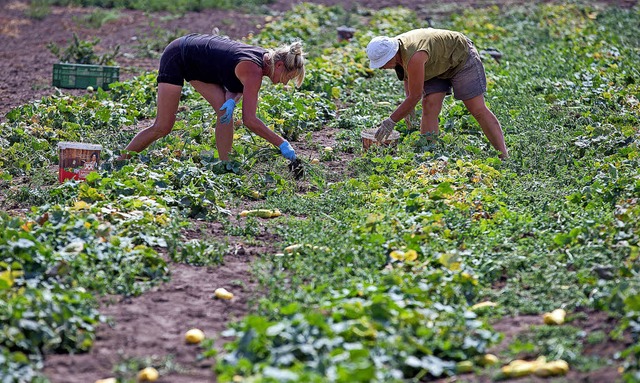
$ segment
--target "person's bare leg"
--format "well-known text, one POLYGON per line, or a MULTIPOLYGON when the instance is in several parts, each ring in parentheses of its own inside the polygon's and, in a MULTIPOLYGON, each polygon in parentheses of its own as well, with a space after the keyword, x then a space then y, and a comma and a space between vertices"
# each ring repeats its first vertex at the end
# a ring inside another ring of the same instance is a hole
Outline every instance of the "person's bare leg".
POLYGON ((217 115, 217 119, 215 131, 216 145, 220 159, 224 161, 228 161, 230 152, 232 148, 234 127, 233 126, 233 117, 229 123, 224 124, 219 121, 224 114, 220 109, 225 101, 225 91, 220 85, 206 83, 194 80, 189 83, 205 98, 214 109, 217 115))
MULTIPOLYGON (((125 150, 129 152, 139 152, 145 149, 152 143, 170 133, 174 125, 182 88, 181 86, 165 83, 158 84, 157 107, 157 114, 154 123, 149 127, 139 132, 127 146, 125 150)), ((125 153, 118 159, 125 159, 129 158, 129 154, 125 153)))
POLYGON ((483 94, 470 99, 463 101, 466 107, 479 124, 483 131, 494 148, 502 153, 498 156, 502 159, 508 158, 508 152, 505 144, 503 132, 500 124, 497 118, 488 108, 485 103, 483 94))
POLYGON ((443 103, 446 93, 442 92, 437 93, 432 93, 422 98, 422 118, 420 126, 420 133, 429 135, 433 137, 437 135, 439 131, 439 115, 441 111, 443 103))

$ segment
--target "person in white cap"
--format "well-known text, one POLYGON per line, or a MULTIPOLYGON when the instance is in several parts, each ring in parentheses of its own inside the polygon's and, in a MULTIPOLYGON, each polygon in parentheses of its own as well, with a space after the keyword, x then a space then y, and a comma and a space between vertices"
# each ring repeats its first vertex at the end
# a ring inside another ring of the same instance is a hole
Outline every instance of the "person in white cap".
POLYGON ((484 100, 486 89, 486 75, 479 55, 472 42, 462 33, 448 30, 431 28, 422 28, 409 31, 395 37, 379 36, 372 39, 366 49, 371 68, 395 69, 398 77, 404 81, 406 98, 389 117, 382 122, 375 134, 377 141, 384 141, 391 133, 397 122, 413 113, 417 104, 421 99, 423 108, 420 133, 432 139, 439 131, 439 116, 445 96, 453 92, 454 98, 461 100, 478 123, 491 144, 498 151, 500 159, 506 159, 508 155, 501 126, 497 118, 488 108, 484 100))

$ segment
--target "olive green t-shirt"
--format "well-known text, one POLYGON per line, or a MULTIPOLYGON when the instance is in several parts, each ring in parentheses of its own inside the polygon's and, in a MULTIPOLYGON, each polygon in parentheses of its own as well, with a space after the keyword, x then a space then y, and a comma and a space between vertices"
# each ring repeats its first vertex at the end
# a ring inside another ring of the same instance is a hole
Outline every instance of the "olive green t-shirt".
POLYGON ((452 78, 464 65, 468 57, 469 46, 466 38, 462 33, 453 31, 431 28, 423 28, 406 32, 397 36, 400 45, 399 49, 401 56, 405 73, 407 73, 407 65, 411 57, 418 51, 425 51, 429 56, 425 66, 425 73, 424 81, 434 78, 441 78, 445 79, 452 78))

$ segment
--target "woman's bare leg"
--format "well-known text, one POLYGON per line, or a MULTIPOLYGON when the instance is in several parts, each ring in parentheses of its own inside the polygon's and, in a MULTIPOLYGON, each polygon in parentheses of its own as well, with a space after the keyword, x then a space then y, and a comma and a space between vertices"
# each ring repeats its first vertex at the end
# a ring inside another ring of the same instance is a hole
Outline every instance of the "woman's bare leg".
POLYGON ((463 101, 466 107, 479 124, 483 131, 494 148, 500 152, 500 158, 504 159, 508 158, 508 154, 505 143, 502 129, 497 117, 487 108, 483 94, 467 100, 463 101))
MULTIPOLYGON (((170 133, 174 125, 182 88, 181 86, 165 83, 158 84, 157 109, 157 115, 153 124, 149 127, 139 132, 127 146, 124 150, 132 152, 139 152, 145 149, 152 143, 170 133)), ((120 160, 129 158, 129 154, 125 153, 120 156, 120 160)))
POLYGON ((226 162, 229 158, 229 154, 232 148, 234 127, 233 126, 233 119, 229 122, 224 124, 219 121, 224 114, 220 109, 225 101, 225 91, 220 85, 206 83, 194 80, 189 83, 205 98, 214 109, 217 115, 217 119, 215 131, 216 145, 220 159, 226 162))
POLYGON ((440 92, 436 93, 432 93, 422 98, 422 118, 420 128, 420 134, 426 134, 436 135, 439 131, 439 117, 446 94, 445 92, 440 92))

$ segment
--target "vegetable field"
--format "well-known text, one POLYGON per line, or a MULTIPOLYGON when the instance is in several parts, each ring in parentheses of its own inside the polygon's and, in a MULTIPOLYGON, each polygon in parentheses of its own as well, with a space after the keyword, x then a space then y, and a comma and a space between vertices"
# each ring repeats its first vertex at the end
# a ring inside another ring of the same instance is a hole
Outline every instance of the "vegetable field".
POLYGON ((245 37, 247 43, 269 47, 301 39, 306 53, 306 77, 301 89, 265 84, 260 94, 259 118, 290 142, 304 162, 305 176, 296 180, 277 150, 242 126, 238 114, 231 162, 220 162, 215 147, 215 112, 193 88, 185 85, 174 131, 125 163, 115 159, 133 136, 153 121, 156 104, 155 71, 74 96, 61 92, 10 110, 0 128, 0 382, 92 381, 113 376, 117 382, 136 382, 141 369, 152 366, 159 374, 158 382, 355 382, 494 381, 498 380, 640 382, 640 10, 569 2, 455 11, 427 20, 402 7, 375 10, 305 3, 267 21, 259 32, 245 37), (440 119, 441 134, 430 142, 400 121, 398 146, 362 148, 361 131, 378 126, 405 97, 394 71, 370 70, 364 48, 371 38, 429 26, 461 31, 471 38, 480 51, 499 50, 501 59, 482 54, 488 82, 487 103, 501 122, 510 157, 502 162, 462 103, 447 97, 440 119), (83 181, 58 182, 58 143, 66 140, 102 144, 100 167, 83 181), (151 319, 141 324, 156 336, 139 340, 133 327, 118 351, 99 347, 118 325, 118 311, 151 319), (179 303, 196 313, 162 312, 155 308, 183 291, 179 303), (357 29, 352 41, 337 41, 336 28, 345 23, 357 29), (204 329, 205 339, 185 346, 184 334, 192 328, 204 329), (80 360, 102 358, 95 370, 79 372, 80 360), (172 320, 169 334, 157 332, 155 324, 172 320), (148 306, 135 306, 145 297, 154 297, 148 306))

